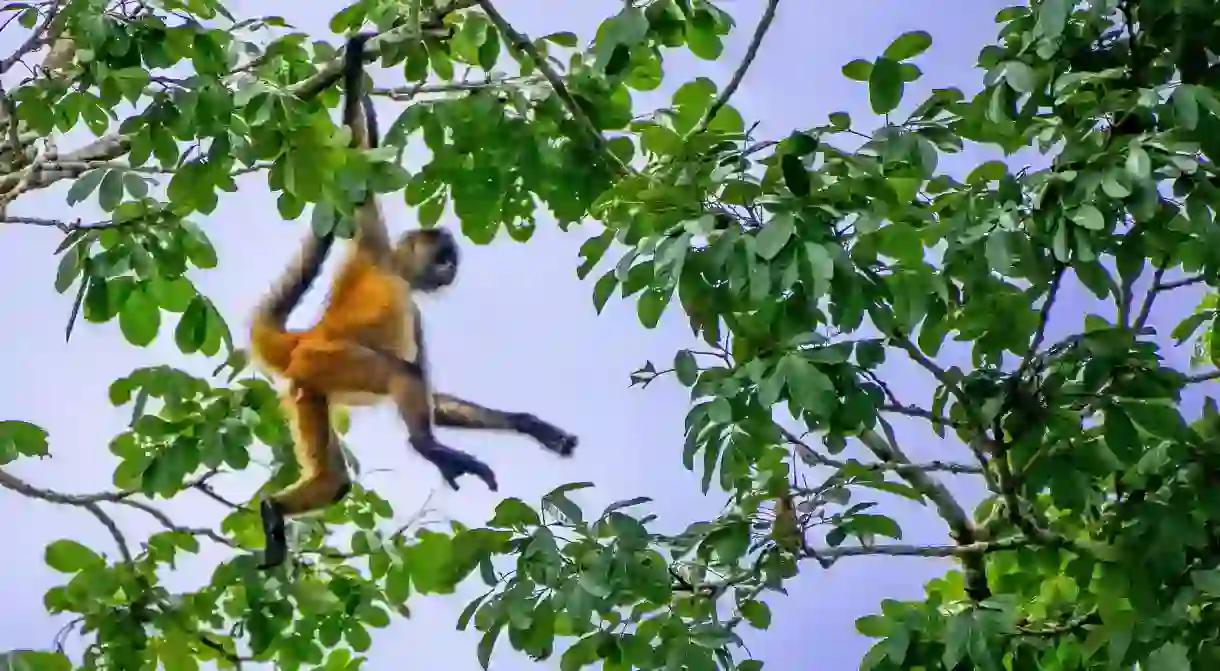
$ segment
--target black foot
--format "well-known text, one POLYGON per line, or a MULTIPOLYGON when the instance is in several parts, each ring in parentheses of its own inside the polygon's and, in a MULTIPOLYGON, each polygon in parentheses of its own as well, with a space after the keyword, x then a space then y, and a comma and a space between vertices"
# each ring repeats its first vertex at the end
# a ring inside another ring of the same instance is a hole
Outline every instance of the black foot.
POLYGON ((413 445, 420 454, 438 468, 442 476, 452 489, 456 490, 460 489, 456 478, 466 474, 471 474, 481 479, 491 491, 498 491, 498 486, 495 475, 490 467, 478 459, 469 454, 440 444, 433 441, 425 445, 413 445))
POLYGON ((567 457, 572 455, 578 443, 578 438, 539 418, 529 413, 520 413, 514 416, 513 422, 517 431, 533 438, 543 445, 546 449, 561 456, 567 457))
POLYGON ((274 501, 264 500, 260 505, 260 515, 265 536, 264 562, 259 566, 260 570, 267 570, 283 564, 287 556, 286 527, 284 515, 281 508, 274 501))

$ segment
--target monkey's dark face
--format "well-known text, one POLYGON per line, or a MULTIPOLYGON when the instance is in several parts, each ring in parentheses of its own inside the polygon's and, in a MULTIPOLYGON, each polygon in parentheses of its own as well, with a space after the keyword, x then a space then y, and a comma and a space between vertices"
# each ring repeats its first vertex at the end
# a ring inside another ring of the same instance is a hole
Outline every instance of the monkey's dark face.
POLYGON ((399 242, 398 253, 401 275, 410 282, 415 290, 429 292, 452 284, 456 278, 460 259, 459 248, 452 234, 445 228, 414 229, 403 235, 399 242))

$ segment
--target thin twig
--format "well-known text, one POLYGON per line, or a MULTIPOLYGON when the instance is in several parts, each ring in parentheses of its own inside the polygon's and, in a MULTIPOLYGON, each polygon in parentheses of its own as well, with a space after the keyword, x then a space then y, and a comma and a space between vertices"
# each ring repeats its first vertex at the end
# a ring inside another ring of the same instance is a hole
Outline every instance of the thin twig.
POLYGON ((1206 278, 1202 276, 1194 276, 1168 282, 1160 282, 1153 285, 1153 290, 1158 292, 1171 290, 1182 287, 1196 284, 1206 282, 1206 278))
POLYGON ((741 84, 746 74, 756 57, 765 36, 775 16, 779 0, 769 0, 762 16, 754 32, 743 59, 735 71, 726 87, 708 109, 706 113, 696 128, 688 135, 688 139, 705 132, 718 113, 729 101, 741 84))
POLYGON ((388 88, 373 88, 368 91, 372 95, 387 97, 394 101, 408 100, 422 94, 431 94, 481 90, 485 89, 536 84, 546 80, 542 77, 514 77, 472 82, 456 82, 425 84, 388 88))
POLYGON ((0 75, 4 74, 23 58, 43 44, 45 38, 51 38, 48 32, 50 25, 59 14, 60 10, 59 2, 52 4, 43 23, 32 32, 25 42, 20 45, 14 53, 0 61, 0 75))
POLYGON ((194 536, 203 536, 220 544, 235 548, 240 547, 235 543, 219 535, 211 529, 203 528, 190 528, 177 525, 163 512, 149 504, 129 499, 125 499, 116 503, 143 511, 151 516, 167 529, 173 532, 182 533, 194 536))
POLYGON ((86 510, 99 520, 112 536, 125 563, 129 564, 133 562, 133 557, 130 551, 124 536, 114 520, 108 514, 104 512, 96 502, 85 502, 78 505, 86 510))
POLYGON ((1220 379, 1220 370, 1215 371, 1211 371, 1186 377, 1185 384, 1196 384, 1220 379))
POLYGON ((563 103, 568 111, 603 155, 622 173, 632 172, 611 149, 602 133, 597 129, 569 91, 563 80, 539 52, 533 43, 511 26, 492 4, 491 0, 477 0, 478 5, 509 43, 514 48, 528 56, 534 63, 563 103))
POLYGON ((1156 298, 1163 290, 1159 288, 1167 267, 1163 264, 1155 270, 1150 288, 1146 295, 1133 327, 1134 332, 1139 332, 1145 325, 1150 318, 1153 305, 1156 298))

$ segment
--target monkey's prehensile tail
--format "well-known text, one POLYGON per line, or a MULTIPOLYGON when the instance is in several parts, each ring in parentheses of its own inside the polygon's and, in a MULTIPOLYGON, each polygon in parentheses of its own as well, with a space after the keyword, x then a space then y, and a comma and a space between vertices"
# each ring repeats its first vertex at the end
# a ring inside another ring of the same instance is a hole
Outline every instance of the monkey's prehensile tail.
MULTIPOLYGON (((297 256, 278 281, 268 292, 256 309, 251 331, 251 341, 256 358, 274 371, 283 371, 288 365, 292 352, 299 340, 299 335, 286 330, 287 320, 319 275, 326 258, 334 244, 335 236, 333 230, 320 237, 311 234, 305 239, 297 256)), ((343 113, 343 123, 353 129, 353 145, 375 147, 376 130, 371 98, 363 86, 363 63, 366 43, 372 37, 372 33, 362 33, 349 38, 345 49, 342 80, 346 92, 343 113)))

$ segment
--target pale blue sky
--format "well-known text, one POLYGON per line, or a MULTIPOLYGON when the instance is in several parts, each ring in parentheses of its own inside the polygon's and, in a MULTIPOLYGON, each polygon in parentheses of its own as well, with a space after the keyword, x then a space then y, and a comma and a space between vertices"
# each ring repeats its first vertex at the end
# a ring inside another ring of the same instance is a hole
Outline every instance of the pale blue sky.
MULTIPOLYGON (((643 391, 628 389, 628 374, 649 358, 661 365, 689 341, 689 330, 674 303, 656 330, 646 331, 636 321, 634 303, 613 299, 600 317, 591 308, 591 283, 576 280, 577 251, 587 231, 560 232, 544 217, 535 238, 524 246, 501 236, 489 247, 466 246, 463 275, 445 300, 425 303, 437 388, 489 405, 535 412, 580 435, 581 447, 569 462, 552 458, 524 439, 453 433, 450 442, 478 453, 498 471, 503 494, 533 501, 559 483, 592 479, 598 486, 574 496, 590 509, 630 496, 651 495, 664 530, 714 516, 725 497, 699 494, 698 476, 682 469, 680 456, 687 391, 666 380, 643 391)), ((79 324, 70 346, 61 339, 72 297, 54 293, 56 230, 14 226, 6 228, 0 252, 0 315, 9 322, 0 351, 2 417, 35 422, 50 430, 53 460, 15 464, 11 471, 39 485, 74 492, 108 489, 114 463, 105 446, 124 427, 128 413, 111 408, 105 391, 112 380, 140 366, 167 362, 205 376, 215 363, 178 354, 167 331, 146 351, 125 344, 116 324, 79 324)), ((847 110, 866 132, 871 126, 866 89, 838 74, 842 64, 856 57, 871 58, 903 31, 925 28, 935 37, 934 47, 917 61, 926 77, 910 89, 921 95, 935 85, 976 89, 981 74, 972 67, 979 48, 995 39, 997 1, 914 3, 901 0, 860 0, 850 3, 785 0, 756 63, 733 102, 748 121, 760 120, 759 137, 780 137, 791 129, 822 123, 830 111, 847 110)), ((853 633, 855 618, 874 612, 881 598, 920 598, 923 582, 942 573, 948 563, 913 559, 863 558, 842 562, 827 572, 806 564, 787 597, 769 596, 775 616, 771 630, 747 635, 752 652, 774 669, 804 668, 816 671, 854 668, 869 642, 853 633)), ((280 222, 261 175, 241 180, 242 192, 224 196, 216 213, 200 222, 219 250, 220 268, 192 276, 199 288, 217 303, 242 343, 252 304, 294 253, 306 221, 280 222)), ((56 538, 75 537, 113 554, 113 541, 95 521, 80 509, 53 506, 1 492, 0 534, 17 549, 4 564, 6 607, 0 610, 0 648, 46 648, 64 620, 45 616, 41 595, 62 579, 43 565, 42 547, 56 538)), ((390 469, 366 480, 408 517, 434 488, 433 506, 442 513, 474 524, 487 520, 498 498, 473 482, 458 493, 439 488, 435 471, 407 451, 404 434, 391 408, 359 411, 349 438, 365 469, 390 469)), ((481 585, 471 585, 454 597, 412 598, 414 617, 375 634, 369 669, 400 668, 404 660, 424 668, 442 663, 458 671, 478 669, 474 648, 480 633, 454 631, 456 616, 481 585)), ((501 13, 531 37, 565 29, 590 38, 598 22, 622 4, 617 0, 500 0, 501 13)), ((740 25, 719 62, 710 63, 679 55, 667 59, 665 92, 700 74, 724 84, 739 60, 764 4, 761 0, 724 0, 740 25)), ((236 15, 279 14, 317 38, 331 39, 326 21, 345 4, 239 0, 228 4, 236 15)), ((903 501, 893 503, 909 542, 942 543, 948 538, 936 514, 903 501)), ((19 199, 9 214, 90 219, 92 206, 68 213, 63 185, 19 199)), ((903 447, 916 459, 966 457, 917 424, 902 423, 903 447)), ((215 524, 224 511, 202 496, 186 494, 163 508, 181 524, 215 524)), ((172 577, 170 587, 185 590, 206 581, 215 561, 230 551, 204 542, 204 551, 172 577)), ((920 373, 898 360, 886 369, 903 400, 927 406, 930 387, 920 373)), ((265 474, 256 466, 245 474, 226 477, 220 488, 239 498, 249 494, 265 474)), ((1059 329, 1076 328, 1089 302, 1075 289, 1065 301, 1059 329)), ((538 668, 501 642, 492 667, 504 670, 538 668)), ((132 537, 153 529, 145 516, 115 511, 132 537)), ((980 153, 942 158, 941 167, 958 173, 980 160, 980 153)), ((388 198, 387 210, 405 228, 408 212, 399 198, 388 198)), ((949 483, 972 506, 981 491, 969 483, 949 483)), ((380 85, 399 84, 397 71, 372 70, 380 85)), ((313 293, 298 320, 315 315, 322 293, 313 293)), ((396 103, 379 102, 384 128, 392 120, 396 103)), ((640 111, 657 106, 657 94, 637 97, 640 111)), ((1153 321, 1164 331, 1173 326, 1161 310, 1153 321)), ((8 53, 17 36, 2 35, 0 52, 8 53)), ((558 668, 558 655, 543 667, 558 668)))

